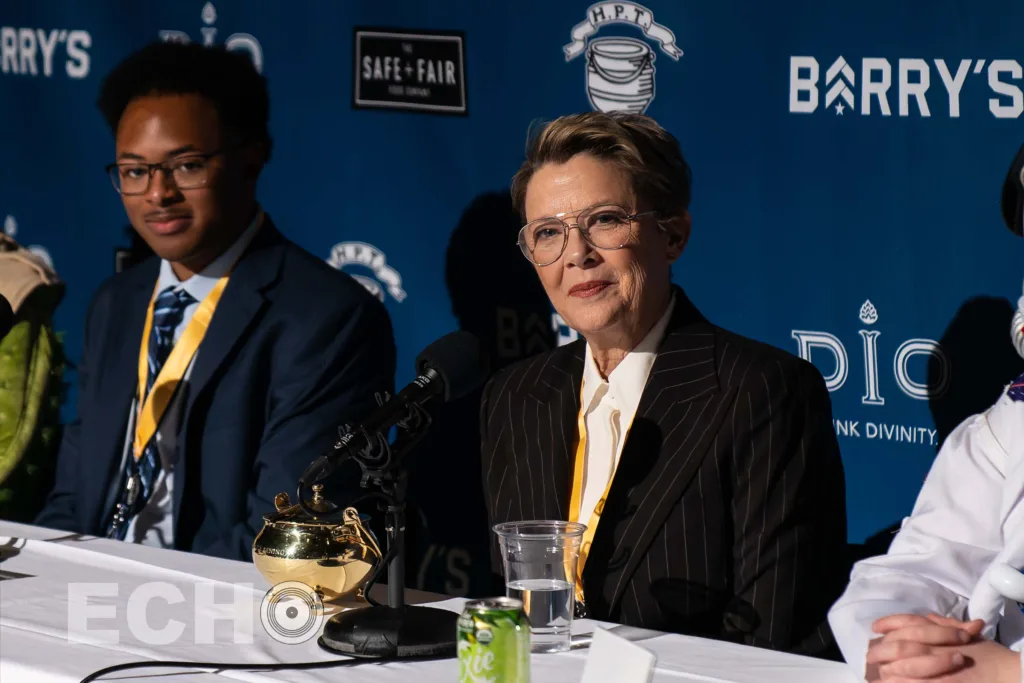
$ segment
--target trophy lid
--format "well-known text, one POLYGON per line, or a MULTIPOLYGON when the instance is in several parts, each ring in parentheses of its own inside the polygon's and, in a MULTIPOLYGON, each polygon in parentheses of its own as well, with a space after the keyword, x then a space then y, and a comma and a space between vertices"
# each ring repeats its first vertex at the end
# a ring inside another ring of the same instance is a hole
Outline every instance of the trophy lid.
POLYGON ((298 503, 292 504, 287 493, 282 492, 275 496, 275 504, 276 512, 264 515, 265 522, 269 524, 282 523, 320 525, 337 525, 338 521, 329 521, 338 511, 339 507, 322 496, 323 484, 313 484, 311 488, 313 492, 313 499, 306 503, 307 507, 315 512, 317 516, 311 516, 298 503))

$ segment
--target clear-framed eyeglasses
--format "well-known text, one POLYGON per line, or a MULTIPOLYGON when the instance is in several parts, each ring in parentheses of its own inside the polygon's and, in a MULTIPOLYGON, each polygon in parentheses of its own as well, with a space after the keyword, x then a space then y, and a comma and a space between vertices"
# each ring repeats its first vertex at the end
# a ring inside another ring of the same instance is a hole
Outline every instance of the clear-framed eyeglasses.
POLYGON ((546 266, 558 260, 567 246, 569 230, 577 227, 584 239, 595 248, 606 250, 621 249, 629 243, 633 235, 633 223, 638 217, 658 213, 654 211, 630 213, 622 207, 614 204, 603 204, 584 209, 577 214, 575 223, 569 224, 563 219, 569 212, 534 220, 522 227, 519 233, 518 244, 525 257, 537 266, 546 266))
POLYGON ((122 161, 108 165, 106 169, 116 190, 123 195, 141 195, 148 191, 152 177, 157 170, 162 170, 166 178, 172 181, 175 187, 180 190, 195 189, 207 185, 210 175, 210 159, 224 153, 224 149, 213 152, 201 154, 187 154, 162 163, 149 163, 138 161, 122 161))

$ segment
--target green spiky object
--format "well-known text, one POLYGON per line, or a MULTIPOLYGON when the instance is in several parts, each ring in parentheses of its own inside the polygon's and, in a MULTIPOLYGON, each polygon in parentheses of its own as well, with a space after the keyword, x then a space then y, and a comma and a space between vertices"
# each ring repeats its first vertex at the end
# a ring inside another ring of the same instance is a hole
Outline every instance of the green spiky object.
POLYGON ((30 296, 19 310, 15 326, 0 342, 0 519, 30 522, 40 510, 53 481, 55 460, 60 438, 60 408, 64 394, 63 376, 65 365, 61 342, 50 324, 50 304, 45 297, 30 296))

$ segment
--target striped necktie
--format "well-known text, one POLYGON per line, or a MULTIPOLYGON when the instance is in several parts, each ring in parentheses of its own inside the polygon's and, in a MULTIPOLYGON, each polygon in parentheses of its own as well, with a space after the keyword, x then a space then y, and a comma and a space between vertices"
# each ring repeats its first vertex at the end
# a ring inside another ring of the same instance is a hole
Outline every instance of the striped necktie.
MULTIPOLYGON (((156 435, 145 445, 142 456, 137 460, 130 453, 121 477, 119 499, 107 528, 107 536, 124 540, 131 518, 145 507, 161 469, 161 464, 156 435)), ((154 303, 152 328, 148 344, 148 365, 146 395, 151 391, 155 380, 173 348, 175 331, 182 321, 187 307, 197 301, 187 292, 169 287, 161 292, 154 303)))

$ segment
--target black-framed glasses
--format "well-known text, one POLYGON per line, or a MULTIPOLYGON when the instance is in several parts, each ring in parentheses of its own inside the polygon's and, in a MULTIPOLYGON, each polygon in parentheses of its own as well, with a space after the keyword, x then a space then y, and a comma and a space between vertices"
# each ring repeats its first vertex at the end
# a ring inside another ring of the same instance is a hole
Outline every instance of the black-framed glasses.
POLYGON ((132 160, 109 164, 106 169, 115 189, 122 195, 140 195, 148 191, 152 177, 157 170, 162 170, 166 178, 170 179, 178 190, 195 189, 206 185, 210 176, 210 159, 226 152, 226 150, 218 150, 210 153, 189 153, 161 163, 149 163, 132 160))
POLYGON ((576 223, 570 224, 563 219, 570 211, 532 221, 521 228, 518 239, 518 245, 527 259, 539 266, 547 266, 560 258, 567 244, 569 231, 577 227, 584 239, 595 248, 606 250, 620 249, 628 244, 632 237, 634 220, 642 216, 659 213, 655 211, 630 213, 622 207, 614 204, 602 204, 584 209, 577 214, 576 223))

